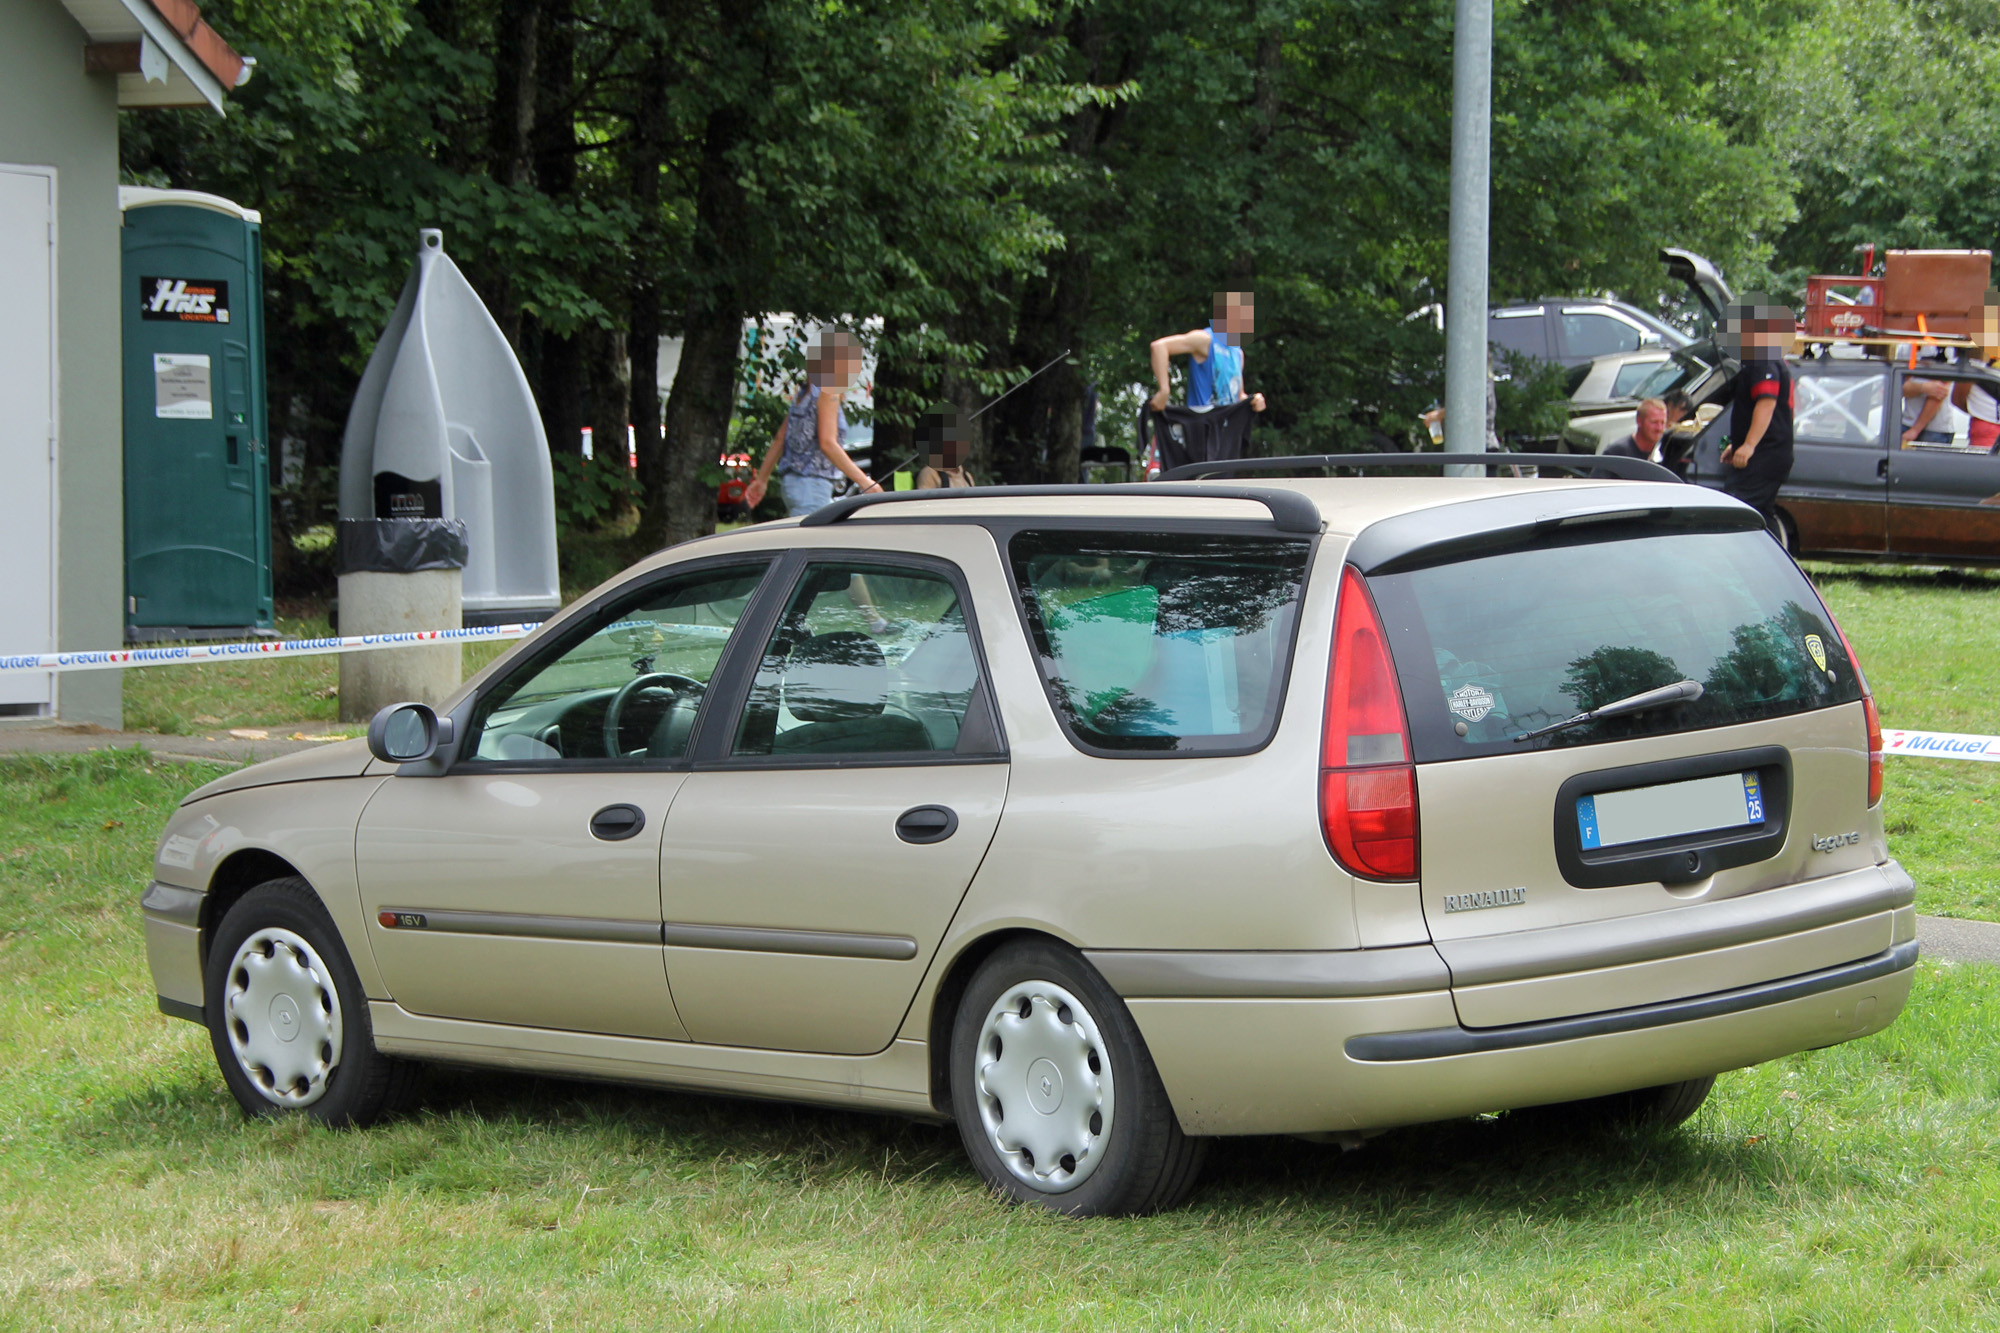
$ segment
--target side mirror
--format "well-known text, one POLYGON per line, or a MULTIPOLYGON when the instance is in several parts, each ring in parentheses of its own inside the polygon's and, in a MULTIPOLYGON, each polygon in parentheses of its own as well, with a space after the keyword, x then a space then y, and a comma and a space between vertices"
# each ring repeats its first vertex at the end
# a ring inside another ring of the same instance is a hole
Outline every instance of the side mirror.
POLYGON ((371 720, 367 734, 368 749, 374 757, 385 762, 401 764, 421 762, 431 757, 440 745, 452 740, 453 723, 450 718, 440 718, 434 709, 422 703, 406 702, 385 706, 371 720))

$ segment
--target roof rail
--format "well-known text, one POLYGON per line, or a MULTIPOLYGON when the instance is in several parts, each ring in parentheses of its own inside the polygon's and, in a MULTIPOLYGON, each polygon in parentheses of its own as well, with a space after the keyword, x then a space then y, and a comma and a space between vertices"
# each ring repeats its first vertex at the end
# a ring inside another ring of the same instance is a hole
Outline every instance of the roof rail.
POLYGON ((1162 474, 1161 481, 1189 481, 1249 473, 1280 472, 1303 468, 1494 466, 1502 467, 1526 464, 1542 467, 1556 467, 1626 480, 1682 482, 1681 478, 1662 466, 1640 459, 1614 455, 1521 453, 1430 453, 1333 454, 1224 460, 1186 464, 1162 474))
POLYGON ((1044 498, 1124 496, 1138 498, 1193 498, 1241 500, 1261 505, 1269 511, 1275 527, 1281 532, 1318 533, 1322 522, 1317 506, 1308 498, 1294 491, 1149 483, 1105 485, 1043 485, 960 488, 917 491, 885 491, 847 496, 815 510, 800 521, 803 528, 837 524, 861 509, 900 502, 965 499, 1044 498))

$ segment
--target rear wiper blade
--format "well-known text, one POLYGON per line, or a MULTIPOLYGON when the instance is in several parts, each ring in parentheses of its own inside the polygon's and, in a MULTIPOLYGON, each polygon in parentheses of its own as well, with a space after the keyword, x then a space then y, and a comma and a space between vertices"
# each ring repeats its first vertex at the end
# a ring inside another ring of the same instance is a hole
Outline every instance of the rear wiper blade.
POLYGON ((1700 683, 1689 678, 1676 683, 1639 693, 1563 720, 1514 736, 1513 740, 1519 743, 1602 719, 1633 714, 1676 704, 1697 701, 1705 691, 1700 683))

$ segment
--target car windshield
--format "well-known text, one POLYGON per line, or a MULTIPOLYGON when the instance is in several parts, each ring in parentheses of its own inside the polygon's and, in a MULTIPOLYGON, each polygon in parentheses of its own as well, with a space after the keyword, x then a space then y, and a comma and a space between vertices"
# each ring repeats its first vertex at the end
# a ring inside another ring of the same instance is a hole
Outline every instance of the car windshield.
POLYGON ((1860 682, 1838 632, 1810 584, 1767 534, 1760 531, 1662 534, 1654 529, 1612 540, 1586 535, 1370 579, 1393 644, 1419 760, 1436 760, 1587 744, 1745 723, 1859 700, 1860 682), (1698 701, 1590 723, 1519 744, 1515 736, 1683 679, 1703 685, 1698 701))
POLYGON ((1256 537, 1030 530, 1014 536, 1009 547, 1022 601, 1052 701, 1072 739, 1085 749, 1110 753, 1243 753, 1267 742, 1275 723, 1310 544, 1256 537))

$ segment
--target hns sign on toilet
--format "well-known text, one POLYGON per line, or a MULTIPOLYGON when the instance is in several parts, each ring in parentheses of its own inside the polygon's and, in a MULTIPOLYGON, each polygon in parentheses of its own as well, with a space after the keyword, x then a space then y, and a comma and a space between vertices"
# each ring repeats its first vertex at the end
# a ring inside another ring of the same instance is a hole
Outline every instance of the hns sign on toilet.
POLYGON ((189 323, 228 324, 230 320, 228 285, 225 280, 176 278, 145 275, 139 279, 140 318, 144 320, 189 323))

